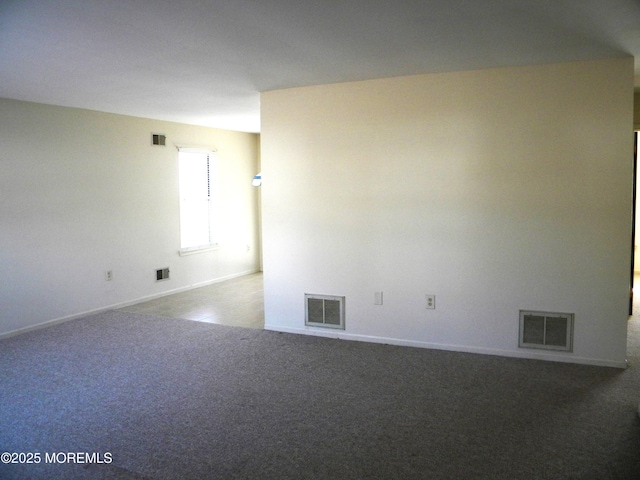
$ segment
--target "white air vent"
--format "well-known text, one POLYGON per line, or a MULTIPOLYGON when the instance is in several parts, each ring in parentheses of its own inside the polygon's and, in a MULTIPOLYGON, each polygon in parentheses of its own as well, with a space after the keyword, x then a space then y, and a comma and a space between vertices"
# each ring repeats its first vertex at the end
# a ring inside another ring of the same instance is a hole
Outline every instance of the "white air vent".
POLYGON ((572 343, 574 314, 566 313, 557 313, 526 311, 520 311, 520 324, 519 347, 526 348, 534 348, 564 351, 572 351, 572 343))
POLYGON ((310 294, 305 294, 305 306, 306 312, 305 325, 341 329, 345 329, 345 297, 341 296, 337 296, 310 294))
POLYGON ((165 146, 166 144, 166 136, 161 134, 152 134, 152 145, 165 146))
POLYGON ((168 267, 160 269, 156 269, 156 279, 157 281, 170 279, 169 278, 169 274, 170 272, 168 267))

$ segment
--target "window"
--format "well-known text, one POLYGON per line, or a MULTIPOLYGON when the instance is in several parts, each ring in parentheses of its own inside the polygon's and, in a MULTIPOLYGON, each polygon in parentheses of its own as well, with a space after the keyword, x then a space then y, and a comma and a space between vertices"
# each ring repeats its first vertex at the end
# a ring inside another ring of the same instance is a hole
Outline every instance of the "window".
POLYGON ((217 247, 218 226, 217 219, 218 206, 216 201, 217 193, 215 186, 215 152, 199 150, 180 148, 179 153, 179 174, 181 254, 186 254, 217 247))

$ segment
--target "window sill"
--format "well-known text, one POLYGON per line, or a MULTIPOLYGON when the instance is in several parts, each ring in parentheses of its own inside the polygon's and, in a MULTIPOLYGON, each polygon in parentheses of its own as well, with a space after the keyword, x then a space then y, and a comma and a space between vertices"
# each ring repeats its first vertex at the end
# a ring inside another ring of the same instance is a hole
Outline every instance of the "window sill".
POLYGON ((191 247, 183 248, 179 250, 178 255, 183 256, 207 252, 212 251, 219 249, 219 244, 205 244, 207 245, 202 245, 191 247))

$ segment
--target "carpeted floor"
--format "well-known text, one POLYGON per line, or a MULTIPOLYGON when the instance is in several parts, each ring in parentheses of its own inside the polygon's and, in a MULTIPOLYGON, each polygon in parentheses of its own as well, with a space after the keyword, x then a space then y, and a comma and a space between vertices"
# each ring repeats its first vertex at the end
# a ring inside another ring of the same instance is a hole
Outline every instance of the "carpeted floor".
MULTIPOLYGON (((0 464, 1 479, 210 479, 623 479, 640 478, 640 421, 636 411, 640 397, 640 353, 636 347, 631 352, 631 367, 626 370, 514 359, 335 340, 278 333, 118 311, 113 311, 0 340, 0 452, 41 453, 39 464, 0 464), (71 463, 68 453, 76 453, 86 463, 71 463)), ((633 324, 632 335, 640 334, 633 324)))

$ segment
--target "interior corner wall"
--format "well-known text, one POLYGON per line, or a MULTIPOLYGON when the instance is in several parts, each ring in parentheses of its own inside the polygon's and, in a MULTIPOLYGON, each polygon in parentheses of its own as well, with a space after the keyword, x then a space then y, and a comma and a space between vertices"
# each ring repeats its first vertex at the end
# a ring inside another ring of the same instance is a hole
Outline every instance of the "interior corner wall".
POLYGON ((251 179, 259 169, 259 139, 258 135, 83 110, 0 99, 0 198, 0 335, 114 306, 121 305, 256 271, 259 267, 260 248, 258 231, 257 190, 251 186, 251 179), (219 250, 182 257, 178 254, 180 245, 178 179, 178 164, 176 144, 216 148, 223 188, 222 196, 225 208, 219 250), (170 280, 157 282, 155 269, 170 267, 170 280), (152 146, 151 133, 166 134, 166 146, 152 146), (106 281, 107 270, 113 271, 113 280, 106 281))
POLYGON ((261 120, 263 241, 266 328, 280 331, 501 355, 623 367, 625 363, 631 244, 632 184, 633 58, 622 58, 597 61, 424 75, 263 92, 261 120), (575 314, 573 352, 553 352, 518 348, 520 309, 575 314), (345 295, 346 327, 344 331, 305 326, 304 293, 345 295), (436 295, 436 309, 426 309, 426 294, 436 295), (383 305, 374 305, 374 292, 383 292, 383 305))

